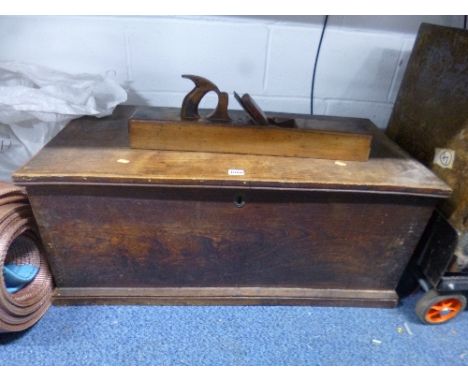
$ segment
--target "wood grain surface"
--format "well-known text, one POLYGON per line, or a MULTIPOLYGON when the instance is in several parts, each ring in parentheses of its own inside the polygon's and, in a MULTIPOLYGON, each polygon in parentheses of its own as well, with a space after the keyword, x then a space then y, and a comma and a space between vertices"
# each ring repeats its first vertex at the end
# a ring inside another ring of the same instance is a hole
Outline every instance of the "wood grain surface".
POLYGON ((315 129, 314 125, 319 123, 309 119, 296 119, 297 128, 285 128, 272 125, 261 126, 253 125, 249 120, 245 124, 237 123, 214 123, 202 120, 182 120, 176 112, 170 114, 164 109, 155 109, 150 117, 148 113, 134 114, 129 121, 129 133, 130 147, 138 149, 146 149, 226 153, 297 157, 359 161, 368 160, 372 135, 363 132, 315 129), (307 123, 307 128, 303 127, 307 123))
POLYGON ((63 305, 102 304, 131 304, 154 305, 205 305, 209 304, 220 305, 307 305, 380 307, 391 308, 396 306, 398 302, 398 295, 393 290, 361 290, 339 289, 314 289, 310 288, 256 287, 211 288, 181 287, 177 288, 57 288, 54 297, 54 304, 63 305))
MULTIPOLYGON (((31 161, 14 174, 15 181, 20 184, 43 183, 135 184, 146 185, 153 184, 228 187, 278 188, 354 190, 416 194, 444 197, 450 193, 450 188, 423 165, 410 157, 387 138, 382 132, 370 125, 367 120, 332 117, 317 117, 324 129, 332 127, 360 131, 367 131, 374 136, 370 158, 368 162, 341 161, 307 158, 288 158, 273 156, 245 155, 185 152, 148 150, 138 150, 129 148, 127 125, 128 119, 134 112, 134 107, 119 107, 110 119, 83 118, 72 122, 31 161), (232 169, 244 170, 244 176, 231 176, 227 173, 232 169)), ((292 117, 297 115, 281 115, 292 117)))
POLYGON ((394 288, 432 212, 436 199, 394 195, 258 190, 240 190, 184 188, 79 186, 34 186, 27 190, 58 287, 171 287, 194 286, 202 287, 271 286, 348 289, 390 289, 394 288), (238 207, 239 196, 245 203, 238 207))
POLYGON ((80 303, 269 304, 306 304, 372 306, 395 306, 397 299, 394 289, 437 203, 449 194, 450 189, 426 168, 408 156, 379 131, 363 120, 320 117, 321 125, 353 126, 371 132, 373 139, 370 159, 366 162, 268 156, 141 150, 129 148, 127 123, 135 108, 119 107, 112 117, 103 119, 85 118, 72 122, 24 167, 15 174, 15 180, 26 187, 57 287, 56 301, 63 303, 80 303), (229 176, 229 169, 243 170, 243 175, 229 176))
MULTIPOLYGON (((422 24, 410 58, 387 130, 388 135, 412 155, 428 167, 453 189, 451 197, 441 207, 446 217, 457 230, 468 237, 468 31, 458 28, 452 28, 438 25, 422 24), (443 167, 433 162, 436 149, 452 150, 454 158, 452 167, 443 167)), ((468 257, 465 261, 468 267, 468 257)))

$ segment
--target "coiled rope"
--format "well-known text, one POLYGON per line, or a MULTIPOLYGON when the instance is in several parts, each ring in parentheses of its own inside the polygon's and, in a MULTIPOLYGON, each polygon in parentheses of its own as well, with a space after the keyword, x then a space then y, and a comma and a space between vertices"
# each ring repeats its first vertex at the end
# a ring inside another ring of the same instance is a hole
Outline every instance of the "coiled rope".
POLYGON ((53 285, 52 276, 45 258, 31 209, 24 189, 10 184, 0 182, 0 332, 13 332, 25 330, 35 324, 48 309, 52 301, 53 285), (4 267, 7 263, 16 265, 29 264, 38 268, 38 272, 32 281, 23 288, 14 293, 8 293, 4 277, 4 267))

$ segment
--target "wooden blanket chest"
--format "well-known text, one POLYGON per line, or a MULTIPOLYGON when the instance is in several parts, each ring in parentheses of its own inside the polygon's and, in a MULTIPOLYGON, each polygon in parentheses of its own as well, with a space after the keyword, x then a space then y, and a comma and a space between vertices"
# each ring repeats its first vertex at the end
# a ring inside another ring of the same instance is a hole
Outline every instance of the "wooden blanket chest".
POLYGON ((128 119, 135 107, 123 106, 117 108, 112 116, 104 119, 84 118, 72 122, 26 165, 14 174, 15 182, 26 187, 56 284, 55 303, 224 304, 303 304, 377 306, 395 307, 398 299, 394 289, 437 203, 449 195, 449 187, 424 166, 412 159, 387 138, 369 120, 331 117, 312 117, 319 128, 338 126, 351 130, 364 130, 372 133, 373 140, 369 162, 364 162, 268 156, 130 149, 128 141, 128 119))

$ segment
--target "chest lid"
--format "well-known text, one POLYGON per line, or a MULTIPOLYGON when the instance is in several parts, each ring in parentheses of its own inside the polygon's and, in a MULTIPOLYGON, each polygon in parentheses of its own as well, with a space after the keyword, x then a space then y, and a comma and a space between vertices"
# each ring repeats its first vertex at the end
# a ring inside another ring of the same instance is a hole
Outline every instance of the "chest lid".
MULTIPOLYGON (((161 185, 211 187, 236 187, 266 189, 273 188, 307 190, 328 189, 343 191, 381 192, 445 197, 450 194, 450 188, 427 168, 409 156, 389 139, 368 120, 363 119, 320 116, 309 117, 303 115, 299 117, 310 119, 310 125, 318 129, 342 129, 348 131, 365 131, 372 134, 372 145, 369 160, 365 162, 293 157, 235 154, 147 150, 130 148, 128 133, 128 120, 135 111, 135 106, 119 106, 112 116, 100 119, 87 117, 74 120, 50 142, 28 163, 13 174, 14 182, 21 185, 100 184, 105 185, 161 185)), ((297 115, 287 115, 293 118, 297 115)))

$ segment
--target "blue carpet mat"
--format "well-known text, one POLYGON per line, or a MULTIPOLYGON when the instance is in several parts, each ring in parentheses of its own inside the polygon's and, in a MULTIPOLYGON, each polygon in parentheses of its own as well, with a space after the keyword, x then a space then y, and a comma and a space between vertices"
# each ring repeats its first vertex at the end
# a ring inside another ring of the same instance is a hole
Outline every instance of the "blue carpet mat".
POLYGON ((412 310, 421 294, 417 294, 403 300, 400 307, 395 309, 303 307, 209 307, 107 306, 52 307, 38 324, 26 332, 19 334, 0 334, 0 365, 7 365, 468 365, 468 310, 449 324, 438 326, 421 325, 412 310))

